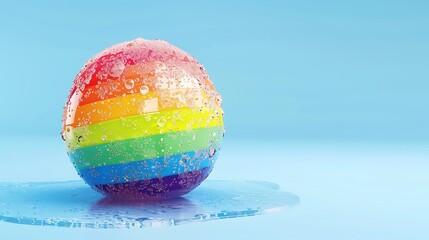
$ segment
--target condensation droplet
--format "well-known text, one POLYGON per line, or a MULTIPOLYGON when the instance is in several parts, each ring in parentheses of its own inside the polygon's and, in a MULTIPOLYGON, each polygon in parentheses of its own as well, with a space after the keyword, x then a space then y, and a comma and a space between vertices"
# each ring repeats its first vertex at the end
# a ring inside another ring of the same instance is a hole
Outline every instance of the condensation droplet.
POLYGON ((134 86, 134 80, 130 79, 127 79, 125 82, 125 88, 128 89, 132 89, 134 86))
POLYGON ((145 85, 144 85, 140 87, 140 93, 144 95, 146 95, 149 91, 149 87, 145 85))
POLYGON ((110 73, 109 74, 114 77, 119 77, 123 72, 125 68, 125 66, 122 61, 119 61, 115 62, 112 66, 110 70, 110 73))
POLYGON ((166 122, 165 118, 162 117, 158 119, 157 123, 159 127, 161 127, 165 126, 166 122))
POLYGON ((222 99, 221 95, 220 94, 216 94, 216 99, 220 106, 221 105, 222 105, 223 100, 222 99))
POLYGON ((104 142, 106 140, 106 136, 104 135, 102 135, 101 138, 104 142))
POLYGON ((213 157, 215 155, 216 151, 217 150, 213 147, 210 147, 209 154, 210 157, 213 157))

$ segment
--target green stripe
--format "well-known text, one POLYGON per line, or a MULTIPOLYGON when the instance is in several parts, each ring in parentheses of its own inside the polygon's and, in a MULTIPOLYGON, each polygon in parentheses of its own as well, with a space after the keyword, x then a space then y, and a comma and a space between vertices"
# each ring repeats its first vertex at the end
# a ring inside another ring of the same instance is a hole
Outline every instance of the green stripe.
POLYGON ((174 132, 118 141, 77 149, 70 152, 70 156, 74 165, 79 169, 116 164, 155 158, 165 156, 169 156, 175 154, 194 151, 208 148, 212 146, 215 148, 219 147, 222 139, 223 131, 223 126, 216 126, 218 127, 203 128, 178 132, 174 132))

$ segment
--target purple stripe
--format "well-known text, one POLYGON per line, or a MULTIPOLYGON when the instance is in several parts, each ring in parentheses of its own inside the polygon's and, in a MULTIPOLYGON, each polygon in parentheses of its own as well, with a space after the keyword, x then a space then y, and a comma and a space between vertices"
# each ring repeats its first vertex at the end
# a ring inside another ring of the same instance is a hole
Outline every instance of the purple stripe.
POLYGON ((198 186, 210 173, 213 167, 207 167, 199 170, 187 172, 186 173, 158 178, 136 181, 126 183, 104 184, 95 185, 93 188, 98 191, 109 197, 116 198, 129 199, 148 200, 152 201, 178 197, 189 192, 198 186))

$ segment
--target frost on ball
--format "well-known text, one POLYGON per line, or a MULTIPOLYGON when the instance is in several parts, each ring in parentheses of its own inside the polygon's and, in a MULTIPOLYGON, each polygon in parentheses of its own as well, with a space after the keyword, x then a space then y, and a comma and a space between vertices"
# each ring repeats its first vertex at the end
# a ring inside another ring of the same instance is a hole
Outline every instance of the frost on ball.
POLYGON ((173 46, 165 41, 138 39, 116 45, 101 52, 87 62, 75 78, 64 110, 62 136, 66 143, 67 152, 77 172, 93 189, 111 197, 134 199, 153 200, 176 197, 187 193, 199 185, 210 174, 218 155, 224 131, 222 116, 221 99, 203 66, 187 53, 173 46))

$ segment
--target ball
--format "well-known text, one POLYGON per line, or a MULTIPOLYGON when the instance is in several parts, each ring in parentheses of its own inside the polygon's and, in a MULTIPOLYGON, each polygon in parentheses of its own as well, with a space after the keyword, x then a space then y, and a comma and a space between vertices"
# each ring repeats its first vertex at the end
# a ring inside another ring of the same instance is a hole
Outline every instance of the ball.
POLYGON ((177 197, 187 193, 199 185, 211 172, 218 156, 224 134, 222 101, 204 67, 189 54, 165 41, 136 39, 131 41, 118 44, 103 51, 87 61, 75 78, 64 109, 62 135, 70 159, 81 178, 95 190, 109 197, 129 199, 154 200, 177 197))

